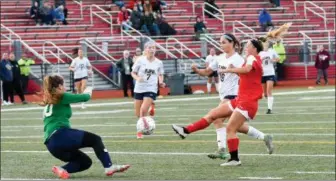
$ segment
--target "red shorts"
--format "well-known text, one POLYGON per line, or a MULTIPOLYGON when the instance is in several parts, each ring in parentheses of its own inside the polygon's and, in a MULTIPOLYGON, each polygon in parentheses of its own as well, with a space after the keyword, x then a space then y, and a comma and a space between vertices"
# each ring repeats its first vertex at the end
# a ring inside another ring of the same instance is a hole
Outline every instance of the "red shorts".
POLYGON ((244 101, 236 99, 234 99, 229 102, 229 106, 233 112, 235 110, 241 113, 246 119, 251 120, 254 118, 257 112, 258 108, 258 100, 254 101, 244 101))

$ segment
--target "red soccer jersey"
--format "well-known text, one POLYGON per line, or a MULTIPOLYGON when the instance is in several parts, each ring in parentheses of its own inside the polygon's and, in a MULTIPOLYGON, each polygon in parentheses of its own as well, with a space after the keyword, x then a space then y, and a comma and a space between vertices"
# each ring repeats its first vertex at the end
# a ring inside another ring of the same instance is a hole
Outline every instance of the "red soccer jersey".
POLYGON ((262 95, 263 91, 261 81, 263 73, 262 64, 262 62, 260 56, 252 56, 250 55, 247 59, 247 60, 243 66, 250 65, 252 65, 252 70, 248 73, 239 75, 240 79, 239 84, 238 97, 236 98, 240 101, 257 101, 257 100, 262 98, 262 95))

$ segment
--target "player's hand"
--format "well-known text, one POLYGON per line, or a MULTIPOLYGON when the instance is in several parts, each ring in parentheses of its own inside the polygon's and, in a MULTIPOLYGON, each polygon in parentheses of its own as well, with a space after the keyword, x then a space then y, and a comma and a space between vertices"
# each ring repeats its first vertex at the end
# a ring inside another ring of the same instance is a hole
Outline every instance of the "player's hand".
POLYGON ((167 85, 163 82, 158 84, 160 85, 159 86, 162 88, 163 88, 167 85))
POLYGON ((136 81, 141 82, 145 81, 144 80, 142 77, 138 77, 136 80, 136 81))
POLYGON ((197 73, 198 67, 198 65, 194 63, 193 63, 191 67, 191 68, 193 71, 193 72, 197 73))
POLYGON ((90 77, 92 77, 93 73, 92 71, 88 71, 89 78, 90 77))

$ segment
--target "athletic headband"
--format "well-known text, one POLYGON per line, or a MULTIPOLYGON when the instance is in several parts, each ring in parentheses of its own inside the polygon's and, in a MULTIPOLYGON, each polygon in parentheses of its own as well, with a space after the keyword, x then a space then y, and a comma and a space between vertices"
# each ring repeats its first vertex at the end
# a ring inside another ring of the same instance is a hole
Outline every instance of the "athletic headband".
POLYGON ((257 50, 258 53, 262 51, 263 50, 263 46, 262 45, 258 40, 253 39, 251 40, 250 41, 257 50))
POLYGON ((225 34, 224 33, 223 37, 228 40, 233 41, 234 41, 229 35, 225 34))

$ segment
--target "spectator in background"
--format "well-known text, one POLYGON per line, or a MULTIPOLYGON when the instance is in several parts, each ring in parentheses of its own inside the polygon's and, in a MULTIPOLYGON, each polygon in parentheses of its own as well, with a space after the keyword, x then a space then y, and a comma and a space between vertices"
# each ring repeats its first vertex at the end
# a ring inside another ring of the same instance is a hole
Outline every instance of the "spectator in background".
POLYGON ((128 11, 125 6, 124 6, 120 8, 120 12, 118 14, 118 24, 120 24, 126 32, 127 31, 129 30, 129 26, 133 25, 132 24, 130 20, 130 16, 128 11))
POLYGON ((33 59, 25 57, 24 55, 18 62, 19 67, 20 65, 21 79, 22 85, 22 89, 24 93, 27 93, 27 88, 29 80, 29 75, 31 71, 31 70, 30 66, 36 63, 35 62, 33 59))
POLYGON ((135 6, 134 5, 133 11, 132 11, 130 20, 132 25, 134 29, 139 30, 141 29, 141 13, 139 12, 137 7, 135 6))
POLYGON ((124 6, 125 6, 125 2, 122 0, 112 0, 112 4, 113 3, 119 7, 120 8, 124 6))
POLYGON ((264 32, 266 32, 268 29, 268 27, 274 27, 272 23, 272 18, 270 14, 268 13, 266 9, 264 9, 260 11, 259 18, 259 23, 261 27, 261 31, 264 32))
POLYGON ((167 8, 167 5, 164 1, 160 0, 152 0, 152 6, 153 12, 154 12, 158 14, 162 15, 162 8, 167 8))
POLYGON ((158 36, 160 35, 160 31, 157 25, 156 23, 155 25, 155 20, 153 14, 148 11, 146 11, 144 16, 142 17, 141 21, 142 27, 141 29, 147 33, 145 34, 151 35, 149 36, 154 35, 158 36))
POLYGON ((161 14, 157 14, 157 19, 156 17, 155 23, 158 25, 161 35, 166 36, 175 35, 177 34, 176 30, 167 23, 164 19, 161 14))
POLYGON ((280 7, 280 0, 269 0, 270 2, 270 3, 274 4, 275 7, 280 7))
POLYGON ((133 63, 135 63, 139 57, 143 56, 142 53, 142 52, 140 48, 136 48, 135 54, 133 58, 133 63))
POLYGON ((210 18, 214 18, 213 14, 214 15, 219 15, 218 9, 219 9, 217 5, 215 4, 215 0, 205 0, 205 2, 209 3, 205 5, 205 11, 206 9, 205 14, 210 18))
POLYGON ((13 98, 13 86, 12 82, 13 80, 13 76, 12 67, 8 57, 8 53, 4 53, 1 60, 0 65, 0 78, 3 83, 2 89, 3 95, 3 100, 2 105, 4 106, 8 105, 12 105, 13 100, 9 101, 8 98, 9 97, 13 98))
POLYGON ((150 0, 145 0, 144 4, 143 5, 145 14, 146 12, 153 13, 153 10, 150 0))
MULTIPOLYGON (((12 81, 13 89, 20 98, 23 104, 27 104, 27 102, 25 100, 24 94, 22 88, 21 75, 20 66, 19 68, 18 62, 15 57, 14 53, 10 53, 10 57, 9 55, 11 65, 12 67, 13 80, 12 81)), ((14 103, 14 94, 12 94, 10 98, 12 103, 14 103)))
POLYGON ((323 76, 325 81, 325 85, 329 84, 328 83, 328 77, 327 70, 329 67, 330 56, 329 52, 325 49, 323 45, 321 45, 318 47, 318 51, 315 60, 315 68, 316 68, 318 72, 317 77, 316 84, 320 85, 320 80, 323 74, 323 76))
POLYGON ((39 21, 41 17, 40 16, 39 9, 39 5, 37 1, 36 0, 30 10, 30 17, 35 20, 36 25, 39 25, 39 21))
POLYGON ((278 40, 273 46, 273 48, 278 55, 279 55, 279 59, 281 59, 277 62, 276 66, 277 76, 277 80, 283 80, 284 78, 284 63, 286 59, 286 51, 284 45, 281 40, 278 40))
POLYGON ((54 24, 53 20, 53 16, 52 14, 53 10, 50 4, 48 3, 50 2, 44 2, 43 6, 44 7, 40 8, 40 13, 42 21, 42 23, 48 25, 52 25, 54 24))
POLYGON ((132 58, 130 56, 130 52, 127 50, 126 49, 123 53, 123 57, 119 62, 118 60, 117 65, 121 74, 122 79, 122 83, 124 95, 124 97, 128 97, 128 93, 127 92, 128 88, 128 84, 130 85, 131 93, 132 97, 134 97, 134 86, 133 79, 131 75, 132 70, 133 62, 132 58))
POLYGON ((36 1, 38 4, 38 8, 42 8, 41 7, 43 3, 43 0, 31 0, 31 4, 33 7, 36 1))
POLYGON ((55 9, 53 11, 53 19, 55 20, 56 24, 60 24, 61 21, 63 24, 67 24, 66 20, 65 19, 64 11, 64 7, 65 6, 61 5, 59 6, 55 9))
POLYGON ((200 16, 197 16, 196 19, 196 24, 194 25, 194 29, 196 36, 196 40, 199 41, 200 39, 201 34, 206 33, 207 33, 207 28, 203 22, 200 16))

